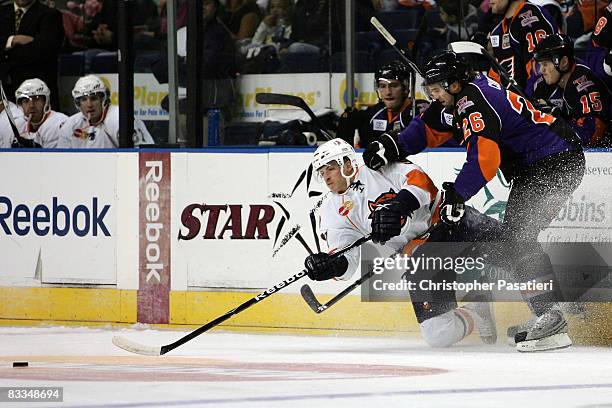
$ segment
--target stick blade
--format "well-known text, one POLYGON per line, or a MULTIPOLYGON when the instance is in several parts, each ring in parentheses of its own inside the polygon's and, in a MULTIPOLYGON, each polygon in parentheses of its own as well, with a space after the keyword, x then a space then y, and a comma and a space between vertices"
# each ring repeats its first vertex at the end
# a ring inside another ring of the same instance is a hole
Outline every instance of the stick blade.
POLYGON ((124 337, 120 336, 113 336, 112 343, 116 346, 131 353, 149 356, 158 356, 162 355, 160 346, 145 346, 130 340, 124 337))
POLYGON ((479 44, 474 42, 466 41, 459 41, 453 42, 448 44, 448 49, 458 54, 475 54, 484 55, 487 51, 479 44))
POLYGON ((303 298, 310 308, 316 313, 321 313, 321 304, 316 298, 311 288, 306 284, 302 286, 300 291, 303 298))

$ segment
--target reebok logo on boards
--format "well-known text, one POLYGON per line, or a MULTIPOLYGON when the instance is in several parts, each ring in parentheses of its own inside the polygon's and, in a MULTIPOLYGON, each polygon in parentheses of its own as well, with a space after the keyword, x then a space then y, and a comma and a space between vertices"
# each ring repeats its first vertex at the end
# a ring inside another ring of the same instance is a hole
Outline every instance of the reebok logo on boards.
POLYGON ((96 236, 101 235, 107 236, 111 235, 105 222, 105 218, 111 206, 107 204, 100 206, 98 197, 92 197, 91 205, 78 204, 73 209, 61 203, 57 197, 52 197, 52 202, 50 206, 41 203, 32 208, 26 204, 14 204, 10 197, 0 196, 0 229, 6 235, 26 236, 31 232, 39 236, 45 236, 49 234, 56 236, 65 236, 72 231, 77 237, 84 237, 88 235, 96 236))

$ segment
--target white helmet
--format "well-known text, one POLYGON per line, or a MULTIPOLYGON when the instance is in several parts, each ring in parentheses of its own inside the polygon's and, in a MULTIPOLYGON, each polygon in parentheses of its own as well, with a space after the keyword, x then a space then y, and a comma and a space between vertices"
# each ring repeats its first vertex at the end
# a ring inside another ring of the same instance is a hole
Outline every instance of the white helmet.
POLYGON ((45 96, 45 102, 44 113, 48 112, 50 109, 50 90, 44 81, 37 78, 33 78, 24 81, 15 92, 15 97, 18 104, 20 104, 20 100, 24 98, 29 99, 34 96, 45 96))
POLYGON ((347 186, 351 183, 350 178, 356 174, 357 166, 356 154, 354 148, 340 137, 326 142, 317 148, 314 153, 312 162, 313 168, 316 171, 331 162, 335 162, 339 165, 342 175, 347 181, 347 186), (345 175, 343 166, 345 158, 348 159, 352 166, 353 172, 349 175, 345 175))
POLYGON ((78 99, 82 97, 91 95, 99 93, 105 94, 104 105, 107 105, 110 101, 110 92, 102 80, 98 77, 94 75, 88 75, 78 79, 72 91, 72 95, 74 99, 75 104, 79 107, 78 99))

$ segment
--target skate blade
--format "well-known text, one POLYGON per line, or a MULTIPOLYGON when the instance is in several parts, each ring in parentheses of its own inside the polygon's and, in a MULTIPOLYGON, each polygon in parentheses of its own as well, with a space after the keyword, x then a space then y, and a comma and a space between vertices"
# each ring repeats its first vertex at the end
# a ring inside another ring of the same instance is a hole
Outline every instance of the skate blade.
POLYGON ((567 333, 560 333, 545 338, 520 342, 516 344, 517 351, 522 352, 535 352, 553 350, 561 349, 569 347, 573 344, 567 333))

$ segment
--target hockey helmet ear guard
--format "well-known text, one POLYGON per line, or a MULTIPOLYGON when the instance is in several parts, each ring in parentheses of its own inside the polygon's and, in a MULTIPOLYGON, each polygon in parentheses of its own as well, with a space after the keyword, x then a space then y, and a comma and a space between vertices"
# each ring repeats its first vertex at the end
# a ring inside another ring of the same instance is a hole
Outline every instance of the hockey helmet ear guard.
POLYGON ((313 169, 319 178, 320 176, 319 170, 333 162, 335 162, 340 168, 341 174, 347 181, 347 186, 350 185, 350 178, 356 174, 357 168, 357 162, 355 150, 352 146, 342 139, 336 138, 324 143, 316 149, 313 156, 312 163, 313 169), (350 175, 345 174, 344 167, 345 159, 349 161, 353 170, 350 175))
POLYGON ((44 81, 37 78, 33 78, 24 81, 15 92, 15 100, 19 106, 24 99, 30 99, 35 96, 44 96, 45 100, 44 113, 50 112, 50 90, 44 81))

